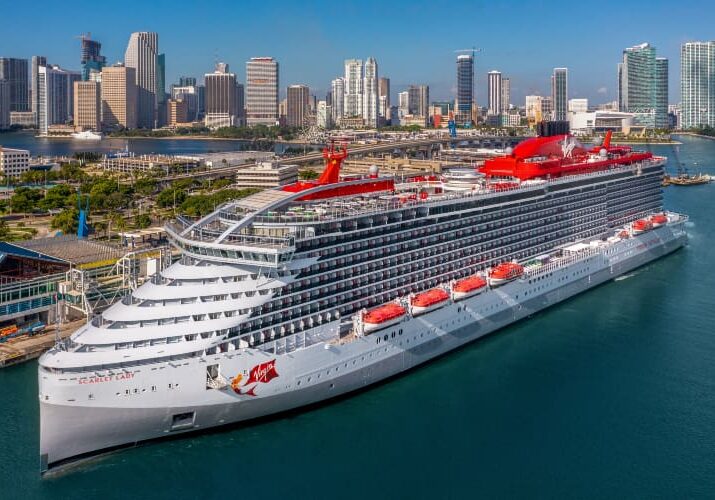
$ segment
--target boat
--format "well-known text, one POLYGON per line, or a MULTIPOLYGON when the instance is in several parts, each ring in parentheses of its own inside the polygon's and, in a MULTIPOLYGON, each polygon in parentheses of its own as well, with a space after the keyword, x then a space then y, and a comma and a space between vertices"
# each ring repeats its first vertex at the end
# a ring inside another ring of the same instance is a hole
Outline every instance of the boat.
POLYGON ((411 313, 414 316, 420 315, 434 310, 443 306, 450 300, 450 294, 443 288, 437 287, 415 295, 410 299, 411 313))
MULTIPOLYGON (((42 471, 49 471, 110 450, 265 417, 361 390, 413 368, 677 250, 687 243, 687 215, 665 210, 660 187, 667 158, 624 146, 610 146, 610 133, 602 145, 588 150, 569 135, 530 138, 476 168, 472 189, 446 190, 439 182, 377 174, 340 178, 340 169, 348 150, 333 142, 322 151, 326 167, 317 179, 299 181, 226 202, 198 221, 178 215, 165 225, 166 238, 181 256, 160 266, 153 277, 91 319, 40 357, 37 368, 40 415, 39 455, 42 471), (664 213, 668 222, 637 235, 632 229, 633 221, 664 213), (484 276, 491 286, 468 280, 473 276, 484 276)), ((222 458, 206 448, 206 457, 222 458)))
POLYGON ((661 225, 667 224, 668 220, 666 215, 661 213, 662 214, 656 214, 652 215, 649 219, 653 228, 657 228, 663 226, 661 225))
POLYGON ((364 332, 368 333, 382 329, 397 323, 406 315, 407 311, 404 307, 396 303, 389 303, 363 313, 362 319, 364 326, 364 332))
POLYGON ((80 140, 101 140, 103 136, 99 133, 87 130, 87 131, 76 132, 71 134, 72 138, 80 140))
POLYGON ((639 234, 651 230, 654 226, 650 219, 639 219, 634 221, 632 225, 632 230, 634 234, 639 234))
POLYGON ((487 282, 481 275, 474 275, 463 279, 455 281, 452 285, 451 289, 452 291, 452 297, 454 301, 462 300, 481 293, 486 290, 487 282))
POLYGON ((489 284, 493 287, 505 284, 522 276, 524 272, 524 267, 518 263, 512 262, 505 262, 499 264, 489 271, 488 278, 489 284))

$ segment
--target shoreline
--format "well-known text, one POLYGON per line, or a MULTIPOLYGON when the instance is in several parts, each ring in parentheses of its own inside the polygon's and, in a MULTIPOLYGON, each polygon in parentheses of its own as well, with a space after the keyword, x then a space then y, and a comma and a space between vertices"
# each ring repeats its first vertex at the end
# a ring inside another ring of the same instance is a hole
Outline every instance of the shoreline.
POLYGON ((672 134, 675 135, 684 135, 688 136, 701 138, 711 140, 715 140, 715 136, 711 136, 689 132, 682 132, 677 134, 672 134))

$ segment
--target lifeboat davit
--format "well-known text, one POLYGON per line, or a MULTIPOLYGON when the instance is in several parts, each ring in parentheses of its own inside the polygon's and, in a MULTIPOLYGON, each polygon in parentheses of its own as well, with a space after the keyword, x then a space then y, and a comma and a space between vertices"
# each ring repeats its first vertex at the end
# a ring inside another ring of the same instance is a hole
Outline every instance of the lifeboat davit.
POLYGON ((521 265, 511 262, 506 262, 499 264, 491 270, 488 277, 489 283, 492 286, 498 286, 514 280, 523 275, 524 269, 521 265))
POLYGON ((446 304, 450 297, 449 293, 442 288, 436 288, 417 294, 411 298, 410 302, 412 315, 415 316, 425 313, 446 305, 446 304))
POLYGON ((663 214, 657 214, 650 217, 650 221, 652 225, 653 229, 661 226, 665 224, 667 224, 668 220, 667 216, 663 214))
POLYGON ((364 313, 362 318, 364 326, 364 332, 369 333, 395 324, 401 321, 407 312, 404 307, 396 303, 392 302, 378 307, 364 313))
POLYGON ((486 289, 487 281, 480 276, 474 275, 454 282, 452 286, 452 294, 455 301, 464 299, 478 294, 482 292, 486 289))
POLYGON ((632 229, 634 234, 640 234, 653 229, 653 224, 650 220, 646 219, 640 219, 635 221, 632 225, 632 229))

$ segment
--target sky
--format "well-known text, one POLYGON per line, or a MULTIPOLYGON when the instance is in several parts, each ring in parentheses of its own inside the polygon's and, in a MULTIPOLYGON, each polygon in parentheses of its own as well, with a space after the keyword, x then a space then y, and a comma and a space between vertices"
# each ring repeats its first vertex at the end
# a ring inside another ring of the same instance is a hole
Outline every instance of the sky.
POLYGON ((323 98, 331 80, 343 73, 343 59, 376 57, 379 75, 391 78, 392 99, 409 84, 429 84, 431 100, 454 99, 456 50, 474 47, 482 49, 476 56, 475 78, 478 105, 486 105, 486 72, 497 69, 511 79, 512 104, 523 105, 525 94, 550 94, 550 76, 554 67, 569 67, 569 98, 588 97, 593 104, 616 99, 616 68, 624 48, 647 41, 656 47, 658 55, 669 58, 669 102, 679 103, 679 46, 686 41, 715 39, 715 3, 697 0, 673 1, 650 0, 593 1, 456 1, 388 0, 295 1, 191 0, 54 1, 38 0, 30 4, 13 0, 0 0, 0 17, 3 27, 0 39, 0 56, 29 58, 33 55, 45 55, 49 62, 78 71, 80 40, 74 37, 87 32, 102 43, 102 51, 110 63, 121 61, 131 31, 158 31, 160 51, 166 54, 166 87, 183 75, 199 77, 212 70, 216 60, 227 62, 242 82, 245 78, 245 61, 254 56, 272 56, 279 60, 281 95, 289 84, 307 84, 318 98, 323 98))

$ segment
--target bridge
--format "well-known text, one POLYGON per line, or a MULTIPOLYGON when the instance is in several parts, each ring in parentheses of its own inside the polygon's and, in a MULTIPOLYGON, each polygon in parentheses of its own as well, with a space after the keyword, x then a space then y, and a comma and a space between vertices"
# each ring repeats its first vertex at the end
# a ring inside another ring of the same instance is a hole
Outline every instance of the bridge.
MULTIPOLYGON (((409 139, 404 141, 385 141, 368 144, 351 144, 347 146, 349 157, 353 159, 381 153, 388 153, 402 155, 410 151, 417 151, 423 159, 432 159, 446 146, 465 147, 498 148, 503 149, 521 142, 526 137, 520 136, 468 135, 459 136, 455 139, 445 133, 429 137, 409 139)), ((184 173, 177 174, 160 179, 161 182, 169 182, 182 179, 217 178, 233 176, 239 169, 247 167, 251 164, 242 164, 223 167, 216 167, 209 170, 184 173)), ((322 151, 314 151, 306 154, 282 158, 275 161, 278 163, 304 165, 323 162, 322 151)))

